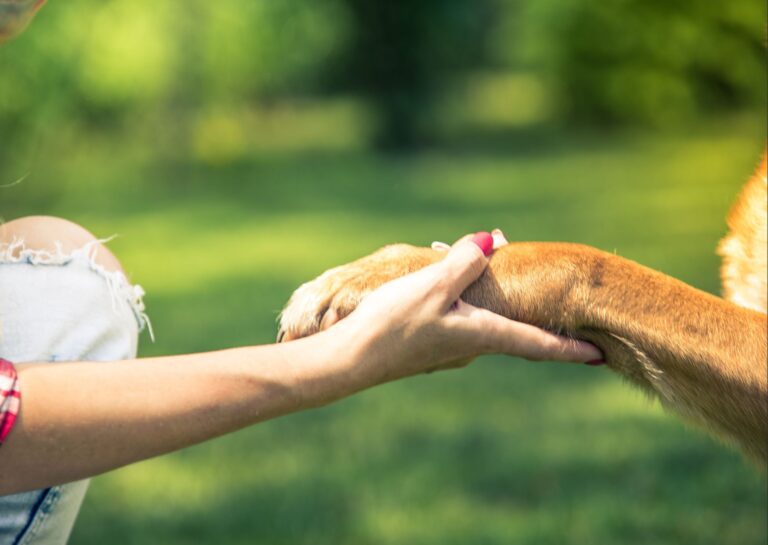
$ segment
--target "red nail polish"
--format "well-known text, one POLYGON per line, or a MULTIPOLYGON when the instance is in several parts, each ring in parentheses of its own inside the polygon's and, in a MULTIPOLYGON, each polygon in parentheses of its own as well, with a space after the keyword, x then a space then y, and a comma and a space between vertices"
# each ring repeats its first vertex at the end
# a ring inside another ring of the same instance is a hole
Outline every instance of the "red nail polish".
POLYGON ((603 365, 606 363, 605 360, 601 359, 595 359, 597 360, 593 360, 585 362, 586 365, 595 366, 603 365))
POLYGON ((491 234, 487 232, 478 232, 473 236, 472 240, 483 252, 485 256, 490 255, 493 249, 493 238, 491 234))

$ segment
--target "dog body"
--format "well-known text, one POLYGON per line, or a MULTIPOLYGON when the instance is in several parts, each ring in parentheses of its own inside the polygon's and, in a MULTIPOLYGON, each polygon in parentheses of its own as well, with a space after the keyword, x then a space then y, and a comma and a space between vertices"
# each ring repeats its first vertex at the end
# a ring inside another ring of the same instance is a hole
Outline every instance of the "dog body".
POLYGON ((768 288, 766 284, 768 273, 768 214, 766 189, 767 183, 768 157, 766 155, 759 170, 746 185, 728 217, 729 234, 723 240, 717 252, 723 257, 722 277, 724 297, 738 305, 765 313, 767 309, 768 288))
MULTIPOLYGON (((728 219, 730 231, 718 249, 724 260, 722 271, 725 299, 716 297, 626 259, 587 246, 563 243, 511 243, 495 251, 484 274, 462 296, 467 302, 549 330, 592 342, 603 350, 608 367, 661 400, 663 404, 741 448, 752 459, 768 462, 768 361, 766 307, 767 184, 765 159, 756 175, 747 183, 728 219)), ((330 323, 325 317, 344 318, 371 291, 386 282, 438 261, 445 253, 406 245, 393 245, 347 265, 335 268, 296 290, 281 317, 281 337, 293 338, 313 334, 330 323)))

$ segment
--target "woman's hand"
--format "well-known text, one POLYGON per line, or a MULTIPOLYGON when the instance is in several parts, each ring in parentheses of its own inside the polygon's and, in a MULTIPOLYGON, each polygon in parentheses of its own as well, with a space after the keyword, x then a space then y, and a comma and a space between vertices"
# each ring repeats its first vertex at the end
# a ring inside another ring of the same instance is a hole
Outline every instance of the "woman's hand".
POLYGON ((354 372, 364 382, 359 385, 363 387, 421 373, 463 366, 480 354, 501 353, 533 360, 550 360, 584 362, 602 359, 600 351, 591 344, 564 338, 526 324, 510 320, 486 310, 467 304, 459 298, 461 293, 481 275, 488 263, 483 247, 490 255, 491 249, 507 242, 500 232, 494 232, 493 241, 488 233, 465 237, 453 246, 443 260, 411 274, 387 283, 366 297, 357 309, 322 335, 346 339, 346 350, 350 351, 358 367, 354 372))
POLYGON ((0 44, 7 41, 21 33, 25 29, 36 13, 46 0, 0 0, 0 44))

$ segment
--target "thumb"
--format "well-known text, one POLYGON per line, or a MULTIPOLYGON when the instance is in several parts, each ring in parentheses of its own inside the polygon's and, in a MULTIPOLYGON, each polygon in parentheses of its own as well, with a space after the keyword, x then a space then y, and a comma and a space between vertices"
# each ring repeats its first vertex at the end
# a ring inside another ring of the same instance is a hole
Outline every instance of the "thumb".
POLYGON ((440 262, 441 274, 446 283, 446 295, 451 304, 458 299, 468 286, 478 279, 487 266, 488 262, 486 256, 492 252, 493 246, 493 238, 488 232, 480 232, 473 235, 468 235, 459 240, 451 249, 445 258, 440 262))

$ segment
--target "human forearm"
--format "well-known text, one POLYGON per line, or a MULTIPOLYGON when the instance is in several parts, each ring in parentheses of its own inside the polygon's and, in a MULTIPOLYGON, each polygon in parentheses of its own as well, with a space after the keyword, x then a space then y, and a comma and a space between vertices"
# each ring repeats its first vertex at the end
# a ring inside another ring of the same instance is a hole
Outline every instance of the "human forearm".
POLYGON ((327 403, 373 384, 374 379, 359 370, 350 373, 351 359, 337 356, 343 335, 323 335, 289 344, 236 349, 209 353, 108 363, 86 362, 18 366, 23 398, 20 418, 8 441, 0 449, 0 495, 76 480, 191 445, 267 419, 327 403))

